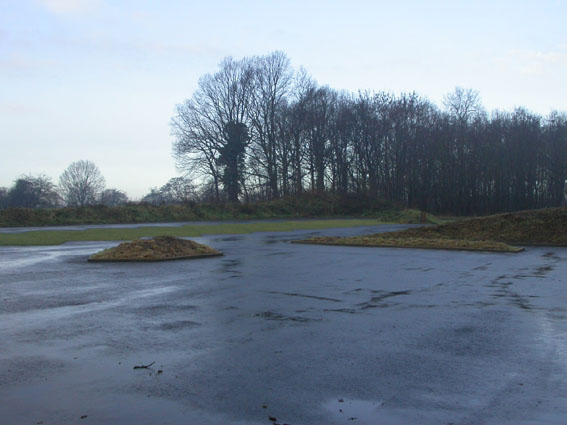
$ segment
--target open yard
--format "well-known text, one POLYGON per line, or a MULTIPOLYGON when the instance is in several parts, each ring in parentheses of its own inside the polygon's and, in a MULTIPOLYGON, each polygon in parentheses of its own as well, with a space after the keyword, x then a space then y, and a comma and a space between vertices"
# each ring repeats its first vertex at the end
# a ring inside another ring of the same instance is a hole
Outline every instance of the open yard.
POLYGON ((56 246, 0 246, 0 424, 230 424, 253 425, 266 424, 479 425, 562 424, 567 416, 567 248, 530 247, 516 254, 290 244, 291 240, 327 235, 354 236, 404 228, 398 225, 209 236, 192 238, 223 252, 224 256, 199 260, 152 263, 87 263, 88 256, 117 242, 71 242, 56 246))

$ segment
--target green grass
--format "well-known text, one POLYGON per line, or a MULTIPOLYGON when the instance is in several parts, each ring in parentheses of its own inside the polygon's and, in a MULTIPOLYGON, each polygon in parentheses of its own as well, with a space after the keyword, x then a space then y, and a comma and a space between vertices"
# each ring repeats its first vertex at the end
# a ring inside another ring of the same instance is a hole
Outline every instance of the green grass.
POLYGON ((374 219, 333 219, 331 220, 319 220, 297 221, 234 223, 202 225, 188 225, 177 227, 143 227, 126 229, 120 228, 103 228, 80 230, 43 230, 9 234, 0 234, 0 245, 27 246, 56 245, 73 241, 100 241, 131 240, 143 237, 154 237, 163 235, 181 237, 196 237, 205 235, 238 234, 257 232, 268 232, 303 230, 311 230, 383 224, 385 223, 374 219))
POLYGON ((524 245, 567 246, 567 208, 550 208, 546 209, 514 212, 452 222, 434 226, 408 229, 402 231, 343 238, 333 237, 326 237, 314 238, 298 242, 303 243, 358 246, 376 246, 464 250, 477 250, 507 252, 518 252, 523 249, 511 245, 524 245))

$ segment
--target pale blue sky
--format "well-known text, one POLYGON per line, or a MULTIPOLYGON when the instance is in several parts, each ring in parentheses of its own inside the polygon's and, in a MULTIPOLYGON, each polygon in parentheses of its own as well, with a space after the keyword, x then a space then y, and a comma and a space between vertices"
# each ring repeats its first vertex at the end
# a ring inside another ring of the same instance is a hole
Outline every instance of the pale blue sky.
POLYGON ((222 58, 230 55, 238 58, 284 50, 296 69, 303 65, 320 84, 352 91, 363 89, 396 92, 415 91, 440 104, 444 95, 458 85, 478 90, 487 110, 523 107, 546 116, 553 109, 567 111, 567 3, 561 0, 519 1, 376 1, 245 0, 231 1, 57 0, 0 0, 0 186, 10 186, 15 178, 24 173, 45 173, 56 181, 68 164, 81 158, 96 162, 107 181, 107 187, 117 187, 136 199, 178 174, 171 156, 171 138, 168 124, 176 104, 191 96, 201 75, 215 71, 222 58))

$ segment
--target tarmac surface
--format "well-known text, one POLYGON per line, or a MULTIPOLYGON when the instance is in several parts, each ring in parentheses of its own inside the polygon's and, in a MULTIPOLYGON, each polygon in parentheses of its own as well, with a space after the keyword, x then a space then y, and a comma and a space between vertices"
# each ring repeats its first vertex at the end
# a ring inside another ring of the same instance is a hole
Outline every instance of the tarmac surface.
POLYGON ((72 243, 51 247, 0 247, 0 424, 205 424, 280 424, 489 425, 567 424, 567 248, 529 248, 517 254, 296 245, 288 241, 314 235, 350 235, 398 229, 400 225, 281 233, 211 236, 194 239, 224 251, 225 257, 162 263, 87 263, 87 256, 117 243, 72 243))

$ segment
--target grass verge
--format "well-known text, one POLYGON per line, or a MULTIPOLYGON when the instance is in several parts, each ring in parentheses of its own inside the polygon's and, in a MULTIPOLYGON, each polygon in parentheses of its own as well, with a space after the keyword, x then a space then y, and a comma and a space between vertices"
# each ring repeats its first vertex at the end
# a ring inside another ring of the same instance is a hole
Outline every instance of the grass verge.
POLYGON ((93 262, 139 262, 160 261, 199 258, 223 255, 221 252, 210 247, 190 240, 180 239, 170 236, 158 236, 150 239, 140 239, 122 243, 115 247, 104 250, 89 257, 88 261, 93 262))
POLYGON ((131 240, 143 237, 169 236, 182 237, 197 237, 206 235, 235 234, 242 234, 256 232, 267 232, 305 230, 311 230, 384 224, 386 223, 373 219, 331 219, 333 220, 273 221, 242 223, 230 223, 203 225, 187 225, 176 227, 161 227, 117 228, 97 228, 82 230, 45 230, 0 234, 0 246, 31 246, 54 245, 76 241, 102 241, 131 240))
POLYGON ((434 226, 409 229, 402 231, 354 237, 321 237, 297 242, 306 243, 336 245, 390 247, 422 248, 460 250, 472 250, 506 252, 518 252, 523 249, 511 245, 567 246, 567 208, 550 208, 546 209, 523 211, 458 221, 434 226))

